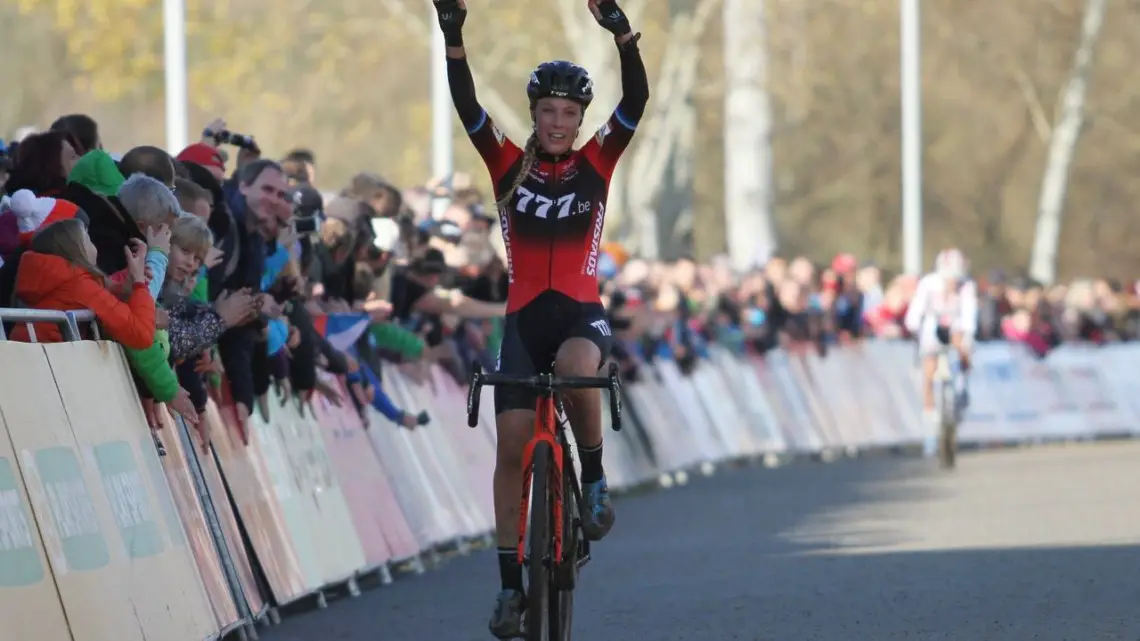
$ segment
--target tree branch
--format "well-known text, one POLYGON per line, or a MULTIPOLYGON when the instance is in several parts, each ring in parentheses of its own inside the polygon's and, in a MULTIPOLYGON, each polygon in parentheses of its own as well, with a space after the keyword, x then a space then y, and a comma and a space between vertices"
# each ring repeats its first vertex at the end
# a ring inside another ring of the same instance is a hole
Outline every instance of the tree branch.
POLYGON ((564 33, 568 43, 570 43, 572 48, 578 48, 574 45, 583 40, 585 36, 584 31, 585 31, 582 18, 582 3, 576 0, 558 0, 557 4, 558 10, 562 20, 564 33))
POLYGON ((1046 113, 1035 86, 1022 69, 1014 69, 1014 77, 1025 99, 1030 118, 1038 135, 1042 141, 1047 143, 1052 135, 1052 124, 1046 113))

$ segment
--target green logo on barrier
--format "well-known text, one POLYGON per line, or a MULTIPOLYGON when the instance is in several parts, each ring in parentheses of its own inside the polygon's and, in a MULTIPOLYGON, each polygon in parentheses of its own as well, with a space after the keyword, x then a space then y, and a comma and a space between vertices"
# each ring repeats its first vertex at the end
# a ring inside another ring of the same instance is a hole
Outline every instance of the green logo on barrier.
POLYGON ((10 461, 6 458, 0 458, 0 587, 18 587, 36 584, 44 578, 43 569, 35 544, 38 534, 29 510, 18 489, 20 482, 15 473, 10 461))
POLYGON ((185 533, 175 507, 167 479, 155 450, 152 437, 144 436, 141 440, 141 447, 151 480, 151 484, 159 498, 160 505, 171 541, 175 546, 184 547, 186 543, 185 533))
POLYGON ((150 499, 129 443, 123 440, 99 445, 94 448, 94 455, 113 514, 120 531, 127 555, 131 558, 143 558, 159 554, 163 548, 161 534, 154 517, 150 499))
POLYGON ((110 560, 108 549, 100 528, 91 497, 84 482, 77 457, 72 449, 65 447, 51 447, 35 451, 35 461, 55 530, 59 535, 65 560, 69 569, 79 571, 90 571, 106 567, 110 560))

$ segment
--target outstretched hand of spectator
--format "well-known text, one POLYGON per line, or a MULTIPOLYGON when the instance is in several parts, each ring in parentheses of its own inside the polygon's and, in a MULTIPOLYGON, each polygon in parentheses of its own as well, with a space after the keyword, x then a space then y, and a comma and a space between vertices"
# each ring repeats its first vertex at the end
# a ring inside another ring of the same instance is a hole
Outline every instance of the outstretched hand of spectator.
MULTIPOLYGON (((215 119, 204 128, 204 132, 208 131, 214 134, 226 130, 227 124, 225 120, 219 117, 215 119)), ((204 134, 201 142, 212 147, 218 147, 218 142, 213 136, 204 134)))
POLYGON ((219 295, 214 304, 214 308, 228 328, 241 325, 253 319, 258 310, 256 298, 252 296, 248 289, 243 289, 235 292, 226 291, 219 295))
POLYGON ((367 312, 373 322, 382 322, 390 318, 393 310, 391 303, 375 295, 375 293, 371 293, 362 306, 363 311, 367 312))
POLYGON ((169 328, 170 318, 168 311, 160 307, 156 307, 155 311, 156 329, 165 329, 169 328))
POLYGON ((147 228, 146 235, 146 242, 148 249, 156 249, 161 251, 166 254, 170 254, 171 232, 170 226, 164 224, 156 228, 147 228))
POLYGON ((212 246, 208 249, 204 262, 207 269, 212 269, 218 265, 221 264, 224 258, 224 251, 212 246))
POLYGON ((284 310, 284 305, 277 302, 270 293, 262 293, 257 296, 258 305, 261 313, 265 314, 268 318, 276 318, 280 317, 284 310))
POLYGON ((145 262, 147 249, 147 245, 142 241, 138 239, 131 239, 129 245, 124 250, 126 257, 128 276, 132 284, 146 284, 146 267, 145 262))
POLYGON ((342 399, 339 391, 324 380, 317 380, 314 390, 323 396, 335 407, 341 407, 342 403, 342 399))
POLYGON ((238 150, 237 159, 237 168, 240 169, 249 163, 259 159, 261 156, 260 152, 243 147, 238 150))
POLYGON ((290 380, 287 378, 283 378, 274 380, 274 387, 281 400, 280 404, 283 408, 287 404, 291 396, 292 392, 290 380))
POLYGON ((184 388, 180 388, 174 400, 169 404, 171 409, 181 416, 185 420, 190 423, 196 425, 199 421, 199 416, 197 411, 192 402, 189 392, 184 388))
POLYGON ((201 374, 207 374, 211 373, 222 374, 223 370, 220 362, 214 358, 211 352, 207 351, 200 357, 195 366, 195 371, 201 374))

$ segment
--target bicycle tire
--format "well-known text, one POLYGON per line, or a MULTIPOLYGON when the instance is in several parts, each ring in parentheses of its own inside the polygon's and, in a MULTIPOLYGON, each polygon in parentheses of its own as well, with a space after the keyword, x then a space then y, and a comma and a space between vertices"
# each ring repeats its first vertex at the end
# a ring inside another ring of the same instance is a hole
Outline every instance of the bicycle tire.
POLYGON ((553 453, 548 443, 540 441, 535 445, 532 456, 532 492, 528 530, 528 540, 529 556, 526 623, 526 641, 550 641, 551 601, 550 568, 547 561, 552 555, 552 513, 550 480, 552 473, 553 453))
POLYGON ((939 396, 941 407, 939 449, 939 455, 942 466, 948 469, 956 467, 956 430, 958 414, 957 404, 958 400, 956 391, 952 383, 943 381, 940 387, 939 396))
POLYGON ((579 518, 576 497, 577 493, 573 487, 575 470, 568 445, 563 441, 564 452, 563 483, 563 540, 565 564, 559 571, 569 573, 567 586, 557 586, 553 580, 549 594, 549 611, 550 639, 560 641, 571 641, 573 620, 574 587, 576 582, 578 555, 578 528, 574 519, 579 518))

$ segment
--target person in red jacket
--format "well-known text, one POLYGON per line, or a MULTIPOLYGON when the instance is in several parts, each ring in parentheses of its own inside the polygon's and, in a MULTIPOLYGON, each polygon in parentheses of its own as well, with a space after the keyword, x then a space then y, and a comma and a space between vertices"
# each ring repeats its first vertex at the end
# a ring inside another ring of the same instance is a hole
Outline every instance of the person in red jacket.
MULTIPOLYGON (((93 312, 105 336, 130 348, 145 349, 153 343, 155 332, 155 305, 147 287, 145 271, 146 245, 137 239, 124 249, 127 256, 129 289, 124 303, 106 288, 106 276, 95 267, 97 252, 87 235, 85 225, 78 219, 69 219, 50 224, 40 230, 32 240, 30 250, 23 255, 16 278, 15 295, 18 306, 34 309, 66 311, 88 309, 93 312)), ((63 340, 60 330, 54 324, 38 323, 33 326, 37 342, 59 342, 63 340)), ((18 325, 11 333, 11 340, 28 341, 30 336, 25 325, 18 325)))

